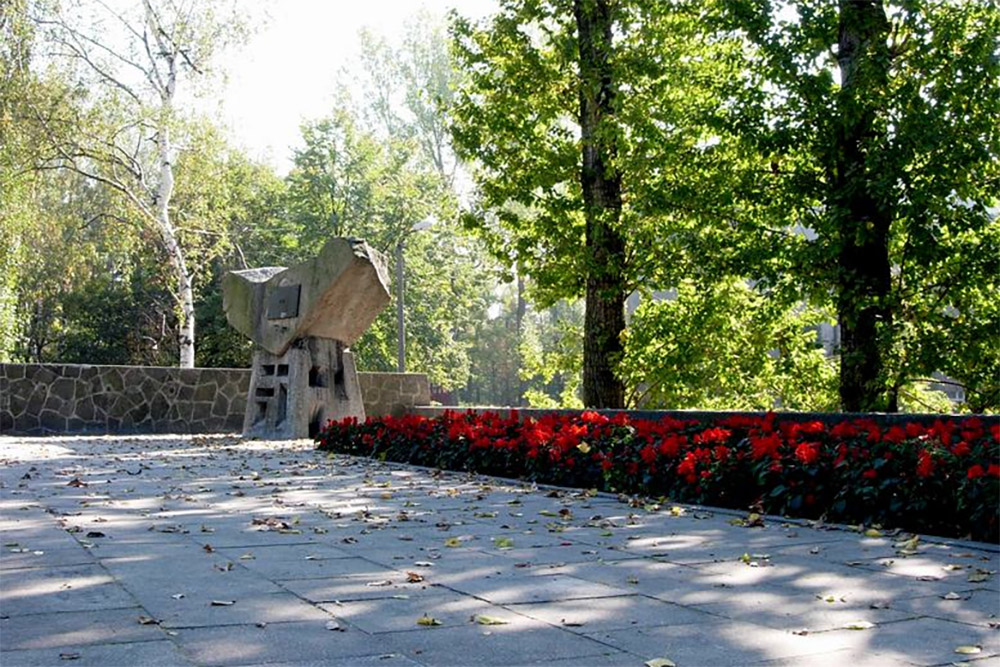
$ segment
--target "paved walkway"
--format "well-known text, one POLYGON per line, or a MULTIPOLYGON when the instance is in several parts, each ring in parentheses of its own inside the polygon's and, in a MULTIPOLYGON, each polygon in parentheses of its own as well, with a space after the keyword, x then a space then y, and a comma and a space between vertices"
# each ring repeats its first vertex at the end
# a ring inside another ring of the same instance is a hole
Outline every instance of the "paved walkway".
POLYGON ((742 526, 735 513, 676 507, 632 507, 609 496, 536 489, 517 483, 325 456, 305 442, 261 443, 222 437, 6 438, 0 438, 0 662, 6 667, 29 665, 421 665, 632 665, 663 658, 679 665, 927 665, 969 661, 978 666, 1000 665, 1000 564, 996 545, 878 537, 767 520, 759 527, 742 526))

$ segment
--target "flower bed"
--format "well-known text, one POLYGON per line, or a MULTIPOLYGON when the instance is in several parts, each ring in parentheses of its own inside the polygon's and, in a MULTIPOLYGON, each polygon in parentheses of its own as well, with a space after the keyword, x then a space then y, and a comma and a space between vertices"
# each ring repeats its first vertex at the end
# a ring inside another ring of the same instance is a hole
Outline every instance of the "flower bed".
POLYGON ((319 449, 434 467, 533 480, 542 483, 658 497, 679 501, 845 523, 886 526, 933 534, 997 541, 1000 527, 1000 422, 970 418, 963 421, 938 421, 929 426, 913 423, 885 428, 870 419, 856 419, 833 424, 780 420, 774 413, 763 417, 732 416, 709 424, 666 417, 658 420, 632 419, 624 412, 610 418, 597 413, 553 414, 521 420, 517 414, 447 412, 436 418, 414 416, 332 422, 317 436, 319 449))

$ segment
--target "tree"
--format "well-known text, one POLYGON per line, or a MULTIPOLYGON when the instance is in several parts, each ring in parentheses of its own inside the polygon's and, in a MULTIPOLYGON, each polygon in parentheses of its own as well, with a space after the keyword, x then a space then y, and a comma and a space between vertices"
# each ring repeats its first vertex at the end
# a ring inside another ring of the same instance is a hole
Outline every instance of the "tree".
POLYGON ((746 410, 827 410, 836 408, 836 368, 817 341, 815 326, 829 317, 824 312, 798 307, 789 313, 780 301, 762 294, 739 278, 699 285, 693 280, 681 281, 667 300, 645 299, 634 313, 625 340, 625 354, 620 371, 635 394, 629 404, 646 408, 746 410))
POLYGON ((245 29, 237 14, 222 16, 211 3, 197 2, 154 4, 153 0, 144 0, 137 10, 119 12, 100 2, 98 6, 73 3, 66 9, 36 18, 56 57, 73 63, 81 86, 91 86, 87 106, 74 109, 61 117, 50 115, 51 110, 35 109, 35 120, 45 128, 52 151, 44 165, 71 169, 120 193, 157 233, 174 275, 174 294, 177 305, 179 364, 191 368, 195 360, 194 278, 183 236, 175 222, 173 205, 180 124, 179 89, 186 77, 205 75, 217 50, 242 37, 245 29))
POLYGON ((33 33, 26 0, 17 0, 0 5, 0 193, 2 200, 0 207, 0 361, 8 361, 13 357, 24 318, 18 310, 16 289, 28 251, 22 240, 23 233, 31 224, 31 189, 33 174, 27 168, 35 139, 22 121, 29 101, 38 93, 39 83, 30 72, 33 33))
POLYGON ((795 244, 775 244, 808 299, 833 302, 842 333, 840 395, 843 410, 897 410, 899 393, 910 383, 943 369, 964 383, 978 408, 997 406, 996 350, 1000 348, 1000 320, 997 309, 1000 239, 996 210, 1000 180, 1000 130, 995 117, 1000 104, 1000 9, 996 2, 894 2, 874 0, 785 4, 751 0, 719 4, 725 33, 743 38, 748 59, 727 125, 740 131, 722 136, 722 142, 747 157, 737 169, 748 186, 734 198, 743 200, 749 189, 758 200, 753 225, 805 230, 795 244))
MULTIPOLYGON (((407 305, 404 315, 408 334, 408 364, 427 373, 433 383, 448 390, 463 386, 468 380, 472 322, 485 316, 489 286, 473 244, 454 225, 454 197, 434 165, 425 158, 413 138, 384 138, 361 125, 354 114, 342 107, 326 118, 303 124, 303 146, 296 151, 294 168, 288 176, 287 207, 300 244, 295 251, 309 257, 331 236, 354 236, 366 239, 373 247, 389 256, 399 244, 404 244, 407 305), (431 218, 438 221, 428 229, 414 234, 413 225, 431 218)), ((362 366, 368 369, 389 371, 395 369, 395 343, 398 333, 393 312, 385 309, 353 348, 362 366)))
POLYGON ((624 328, 624 299, 627 292, 626 242, 621 231, 623 175, 616 155, 620 136, 614 120, 618 111, 614 34, 622 19, 618 4, 599 0, 584 0, 529 3, 506 1, 490 25, 479 28, 457 17, 453 22, 454 44, 459 61, 469 73, 453 109, 453 137, 461 157, 476 161, 481 211, 467 220, 485 232, 495 253, 511 265, 516 264, 534 279, 544 303, 584 295, 586 300, 583 377, 584 403, 596 407, 623 407, 624 389, 613 368, 621 353, 620 335, 624 328), (578 142, 574 136, 574 124, 581 136, 578 142))

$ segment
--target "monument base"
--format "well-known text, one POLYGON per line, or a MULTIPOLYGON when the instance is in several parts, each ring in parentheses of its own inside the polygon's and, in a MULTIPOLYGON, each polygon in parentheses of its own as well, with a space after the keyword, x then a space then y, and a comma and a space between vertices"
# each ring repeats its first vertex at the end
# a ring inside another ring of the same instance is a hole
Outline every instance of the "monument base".
POLYGON ((341 341, 323 338, 306 337, 294 341, 284 354, 276 355, 262 349, 255 350, 246 413, 243 426, 243 436, 267 439, 297 439, 314 437, 328 420, 337 420, 349 417, 366 418, 353 355, 341 341))

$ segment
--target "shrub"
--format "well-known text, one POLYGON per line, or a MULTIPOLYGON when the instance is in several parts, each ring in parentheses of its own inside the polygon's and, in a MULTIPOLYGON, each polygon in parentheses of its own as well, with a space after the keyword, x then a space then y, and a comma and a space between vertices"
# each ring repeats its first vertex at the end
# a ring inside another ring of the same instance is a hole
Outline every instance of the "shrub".
POLYGON ((709 423, 665 417, 659 420, 633 419, 625 412, 609 417, 592 411, 521 418, 514 410, 507 418, 495 412, 447 412, 433 419, 413 415, 330 422, 317 437, 319 449, 425 466, 518 478, 552 484, 673 499, 679 501, 831 521, 896 527, 913 531, 994 541, 998 540, 998 500, 1000 496, 1000 423, 986 424, 982 419, 939 420, 928 426, 916 423, 883 427, 871 419, 852 419, 829 425, 819 421, 779 420, 774 413, 762 417, 732 416, 709 423))

